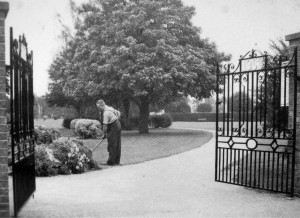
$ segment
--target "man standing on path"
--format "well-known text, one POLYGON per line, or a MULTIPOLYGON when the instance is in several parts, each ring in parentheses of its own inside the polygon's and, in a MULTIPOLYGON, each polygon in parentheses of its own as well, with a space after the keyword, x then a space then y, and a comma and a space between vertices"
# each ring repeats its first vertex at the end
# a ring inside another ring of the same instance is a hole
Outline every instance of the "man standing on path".
POLYGON ((103 100, 98 100, 96 104, 98 109, 100 110, 100 119, 102 124, 103 130, 104 136, 103 134, 103 139, 107 137, 108 143, 108 147, 109 157, 107 161, 108 166, 109 165, 113 165, 120 164, 121 150, 121 125, 119 119, 121 113, 117 110, 111 107, 107 106, 103 100))

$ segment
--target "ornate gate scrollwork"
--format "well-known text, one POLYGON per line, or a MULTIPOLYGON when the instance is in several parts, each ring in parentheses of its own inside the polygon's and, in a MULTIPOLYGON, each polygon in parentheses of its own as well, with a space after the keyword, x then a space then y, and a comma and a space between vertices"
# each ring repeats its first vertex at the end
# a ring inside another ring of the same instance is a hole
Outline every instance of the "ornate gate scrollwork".
POLYGON ((296 48, 292 57, 288 62, 286 56, 280 56, 272 57, 266 53, 260 54, 254 50, 241 57, 236 68, 231 64, 227 64, 221 67, 217 67, 217 100, 216 108, 217 112, 216 131, 216 163, 215 180, 221 182, 285 193, 293 194, 294 188, 295 146, 296 121, 297 85, 297 80, 295 72, 297 72, 297 52, 296 48), (290 89, 295 90, 291 93, 290 89))
POLYGON ((11 139, 12 168, 13 180, 14 213, 17 217, 18 212, 30 196, 32 195, 36 188, 35 177, 35 160, 34 147, 35 143, 34 138, 34 121, 33 106, 34 102, 33 89, 33 59, 32 52, 28 53, 27 43, 24 35, 20 36, 18 40, 13 38, 13 31, 11 27, 10 32, 10 66, 8 66, 10 86, 10 100, 11 129, 10 133, 11 139))

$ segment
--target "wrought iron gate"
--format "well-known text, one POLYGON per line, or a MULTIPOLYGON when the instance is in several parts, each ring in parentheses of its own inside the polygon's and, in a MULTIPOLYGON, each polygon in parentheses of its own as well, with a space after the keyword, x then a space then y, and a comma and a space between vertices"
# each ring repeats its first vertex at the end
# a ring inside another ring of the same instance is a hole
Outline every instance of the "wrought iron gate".
POLYGON ((295 50, 292 58, 288 62, 287 57, 280 56, 272 57, 266 53, 260 54, 253 50, 239 59, 239 63, 236 69, 232 64, 227 64, 223 66, 218 66, 217 71, 217 106, 216 139, 215 179, 216 181, 272 191, 293 194, 294 182, 296 122, 297 82, 297 50, 295 50))
POLYGON ((8 66, 10 83, 11 131, 11 145, 12 163, 13 183, 14 205, 14 210, 15 216, 27 200, 33 193, 36 187, 35 180, 35 167, 34 144, 34 125, 33 106, 34 102, 33 95, 33 65, 32 52, 28 53, 27 43, 24 35, 17 40, 13 38, 13 31, 11 27, 10 32, 10 66, 8 66))

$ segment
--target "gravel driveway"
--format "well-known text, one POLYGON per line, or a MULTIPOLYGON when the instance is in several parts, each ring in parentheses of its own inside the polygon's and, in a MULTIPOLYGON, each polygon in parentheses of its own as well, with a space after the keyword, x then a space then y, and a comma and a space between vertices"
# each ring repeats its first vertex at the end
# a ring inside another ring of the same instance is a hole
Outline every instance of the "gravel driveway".
POLYGON ((108 169, 77 175, 52 177, 48 178, 37 178, 37 190, 35 194, 35 198, 30 200, 22 210, 19 217, 146 217, 300 217, 300 198, 292 199, 283 194, 278 194, 250 189, 244 187, 214 182, 214 138, 201 147, 193 150, 169 157, 146 162, 140 164, 114 167, 108 169))

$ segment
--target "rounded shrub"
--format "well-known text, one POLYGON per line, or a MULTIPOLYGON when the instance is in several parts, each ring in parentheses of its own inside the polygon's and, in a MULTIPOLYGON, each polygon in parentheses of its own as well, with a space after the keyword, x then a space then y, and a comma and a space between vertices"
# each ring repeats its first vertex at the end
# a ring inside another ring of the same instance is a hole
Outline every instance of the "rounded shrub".
POLYGON ((163 115, 158 115, 150 116, 150 125, 154 127, 155 128, 160 128, 158 127, 166 128, 172 125, 172 118, 167 114, 161 114, 163 115))
POLYGON ((96 138, 97 135, 100 135, 100 129, 101 125, 99 121, 98 120, 84 119, 78 119, 75 124, 75 133, 80 136, 80 138, 86 139, 89 138, 96 138))

